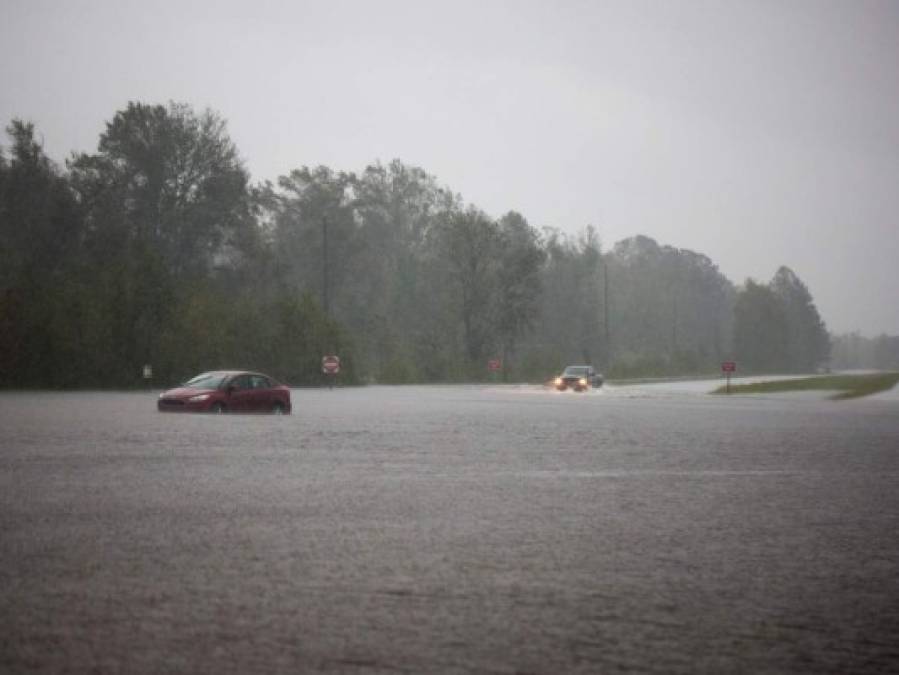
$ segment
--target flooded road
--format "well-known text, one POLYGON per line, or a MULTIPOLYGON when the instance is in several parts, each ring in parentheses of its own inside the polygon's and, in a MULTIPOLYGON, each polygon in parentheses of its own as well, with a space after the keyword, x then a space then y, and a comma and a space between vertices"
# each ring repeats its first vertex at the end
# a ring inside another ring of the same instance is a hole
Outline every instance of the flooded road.
POLYGON ((0 393, 0 672, 420 673, 703 672, 895 673, 899 665, 899 400, 891 399, 832 402, 810 397, 711 397, 702 386, 644 386, 562 394, 537 387, 387 387, 293 391, 295 414, 289 417, 168 415, 156 413, 153 393, 0 393))

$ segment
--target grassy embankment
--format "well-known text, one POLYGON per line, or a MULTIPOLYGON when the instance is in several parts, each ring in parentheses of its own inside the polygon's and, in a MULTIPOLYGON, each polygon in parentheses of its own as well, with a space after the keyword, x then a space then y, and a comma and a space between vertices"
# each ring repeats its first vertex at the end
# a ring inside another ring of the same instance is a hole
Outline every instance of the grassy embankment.
MULTIPOLYGON (((836 391, 840 392, 830 398, 837 399, 845 399, 856 398, 888 390, 894 387, 899 381, 899 373, 875 373, 877 374, 817 376, 800 379, 782 380, 739 385, 731 385, 730 390, 732 394, 772 393, 806 391, 836 391)), ((718 394, 726 393, 726 387, 723 386, 712 392, 718 394)))

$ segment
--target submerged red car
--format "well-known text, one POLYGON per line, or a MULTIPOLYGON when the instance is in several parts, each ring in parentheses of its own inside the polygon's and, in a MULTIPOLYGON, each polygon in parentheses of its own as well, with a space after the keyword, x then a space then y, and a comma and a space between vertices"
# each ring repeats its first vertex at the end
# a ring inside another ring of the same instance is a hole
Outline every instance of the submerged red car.
POLYGON ((264 374, 246 371, 213 371, 200 374, 178 387, 164 392, 158 398, 157 405, 158 411, 171 412, 209 412, 214 413, 237 412, 249 412, 283 414, 290 414, 292 408, 289 388, 264 374))

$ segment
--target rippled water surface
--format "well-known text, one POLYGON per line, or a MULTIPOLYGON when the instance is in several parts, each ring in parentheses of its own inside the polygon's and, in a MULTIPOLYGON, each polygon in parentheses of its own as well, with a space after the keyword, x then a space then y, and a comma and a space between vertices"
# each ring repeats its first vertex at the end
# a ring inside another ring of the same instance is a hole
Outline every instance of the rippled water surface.
POLYGON ((886 673, 899 670, 899 399, 834 402, 807 397, 714 397, 695 386, 616 388, 580 395, 527 387, 382 387, 295 391, 292 417, 159 415, 151 393, 0 393, 0 672, 484 672, 507 673, 681 672, 886 673))

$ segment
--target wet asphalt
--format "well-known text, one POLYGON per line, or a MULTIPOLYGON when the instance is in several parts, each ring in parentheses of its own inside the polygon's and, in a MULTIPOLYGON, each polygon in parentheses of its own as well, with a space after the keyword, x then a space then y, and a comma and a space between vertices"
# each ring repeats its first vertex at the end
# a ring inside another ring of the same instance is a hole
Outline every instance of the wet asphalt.
POLYGON ((526 387, 437 387, 295 390, 292 417, 157 414, 152 393, 0 393, 0 673, 99 673, 899 673, 899 401, 832 401, 809 397, 722 397, 633 386, 580 395, 526 387))

